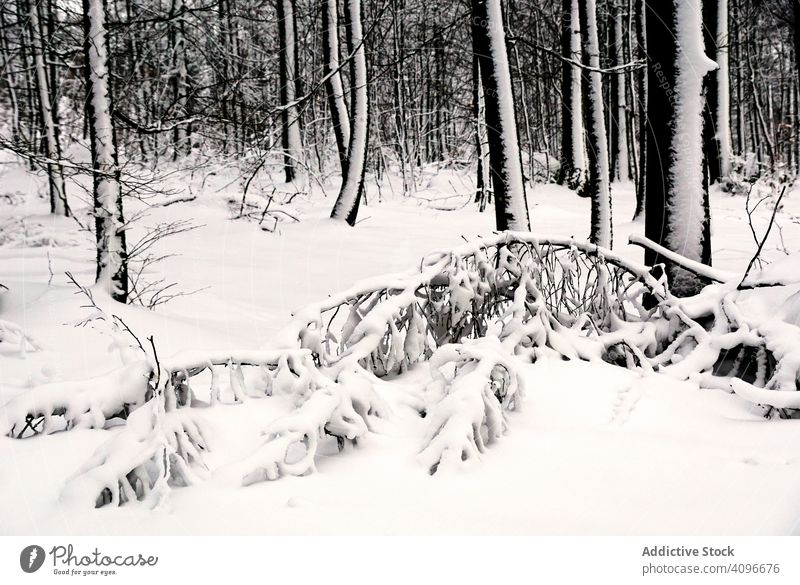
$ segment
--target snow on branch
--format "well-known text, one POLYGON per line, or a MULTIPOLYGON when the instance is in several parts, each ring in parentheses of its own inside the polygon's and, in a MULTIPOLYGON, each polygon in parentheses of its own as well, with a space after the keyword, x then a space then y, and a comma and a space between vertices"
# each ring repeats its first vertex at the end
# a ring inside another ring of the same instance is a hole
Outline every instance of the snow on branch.
POLYGON ((151 399, 159 379, 163 379, 165 408, 169 411, 192 405, 194 397, 190 383, 191 378, 208 369, 212 369, 211 392, 212 401, 219 401, 219 370, 227 368, 235 401, 243 402, 247 394, 241 367, 251 366, 263 368, 271 386, 275 377, 278 385, 285 392, 307 393, 308 389, 304 381, 287 382, 287 375, 291 380, 291 374, 283 374, 282 366, 289 370, 293 363, 307 359, 311 355, 306 351, 247 350, 243 351, 190 351, 182 352, 156 365, 151 358, 136 360, 106 374, 86 380, 55 382, 34 387, 12 399, 0 409, 0 434, 18 438, 79 428, 104 428, 111 418, 126 419, 135 410, 151 399))
POLYGON ((646 237, 636 234, 629 235, 629 243, 654 251, 661 256, 706 279, 712 282, 728 282, 737 276, 733 273, 716 269, 702 263, 692 260, 659 245, 646 237))
POLYGON ((430 359, 434 380, 427 388, 427 394, 436 396, 426 414, 428 427, 419 459, 432 475, 444 467, 453 467, 470 460, 479 458, 480 454, 507 430, 505 411, 518 409, 520 398, 523 394, 523 379, 519 374, 518 361, 495 336, 463 344, 450 344, 439 348, 430 359))
POLYGON ((725 280, 708 286, 697 296, 679 299, 671 295, 664 277, 657 279, 648 267, 629 262, 608 250, 568 239, 536 239, 532 234, 505 232, 425 257, 417 270, 370 279, 301 311, 266 349, 254 351, 187 351, 160 362, 151 337, 152 356, 138 343, 146 357, 94 380, 43 385, 14 398, 0 410, 0 430, 14 438, 78 427, 104 428, 109 418, 127 419, 124 428, 80 470, 65 492, 100 505, 142 500, 156 505, 171 486, 191 484, 205 473, 202 456, 207 447, 194 409, 193 378, 209 369, 211 403, 220 402, 220 377, 226 369, 235 403, 252 396, 289 395, 297 406, 292 412, 266 425, 260 443, 240 460, 214 472, 241 485, 314 472, 322 438, 334 437, 340 450, 369 434, 372 417, 387 416, 388 408, 375 389, 376 378, 401 372, 428 360, 435 380, 427 386, 424 415, 429 425, 418 457, 431 473, 475 460, 507 429, 507 412, 518 407, 523 388, 520 367, 544 357, 603 361, 645 372, 658 372, 707 387, 727 390, 783 416, 800 407, 800 328, 790 319, 751 316, 739 296, 758 292, 737 290, 739 279, 707 274, 710 280, 725 280), (257 368, 261 375, 257 388, 248 388, 242 368, 257 368))
POLYGON ((244 486, 285 476, 302 476, 316 471, 315 461, 320 439, 327 435, 336 438, 340 452, 347 442, 355 443, 370 430, 369 416, 383 417, 388 413, 388 407, 375 391, 371 380, 363 372, 348 370, 340 372, 335 382, 322 375, 312 364, 308 364, 313 371, 310 375, 318 386, 298 408, 289 414, 270 423, 263 432, 263 442, 250 454, 225 472, 244 486))
MULTIPOLYGON (((302 347, 311 350, 318 363, 329 368, 358 365, 377 376, 398 373, 427 358, 441 346, 471 338, 483 338, 494 330, 505 346, 532 361, 547 353, 568 359, 601 360, 625 367, 661 371, 679 379, 694 379, 705 386, 731 388, 726 379, 737 378, 753 385, 782 391, 800 388, 800 359, 796 342, 800 330, 794 324, 748 317, 737 302, 739 276, 676 257, 669 258, 715 283, 694 298, 678 299, 670 294, 664 278, 656 279, 648 267, 627 261, 607 249, 567 239, 537 238, 527 233, 505 232, 425 257, 418 271, 369 279, 302 311, 277 339, 277 347, 302 347)), ((641 238, 631 240, 643 246, 655 245, 641 238)))
POLYGON ((518 319, 525 321, 539 317, 540 310, 546 311, 552 321, 568 327, 577 327, 584 335, 617 329, 619 323, 651 321, 655 310, 646 308, 642 298, 648 295, 659 301, 669 298, 665 283, 654 278, 646 267, 628 262, 612 252, 593 245, 566 239, 538 239, 527 233, 504 232, 448 251, 433 254, 424 259, 418 271, 366 280, 341 293, 301 311, 276 339, 275 347, 301 347, 311 350, 320 364, 330 367, 343 363, 356 363, 378 376, 403 371, 418 361, 426 359, 441 345, 484 336, 492 323, 502 321, 522 282, 529 281, 537 288, 542 307, 520 304, 518 319))
POLYGON ((61 500, 97 507, 105 505, 121 505, 129 502, 142 501, 154 507, 162 502, 170 486, 187 486, 193 484, 206 475, 207 469, 202 456, 207 449, 201 422, 193 410, 165 412, 161 398, 155 397, 128 418, 127 424, 112 438, 98 449, 86 463, 69 479, 61 495, 61 500))
POLYGON ((74 428, 103 428, 109 419, 117 417, 125 419, 129 413, 142 405, 148 400, 152 370, 146 360, 140 360, 95 378, 79 381, 56 382, 37 386, 15 397, 0 409, 0 434, 18 438, 22 438, 41 433, 46 434, 74 428))

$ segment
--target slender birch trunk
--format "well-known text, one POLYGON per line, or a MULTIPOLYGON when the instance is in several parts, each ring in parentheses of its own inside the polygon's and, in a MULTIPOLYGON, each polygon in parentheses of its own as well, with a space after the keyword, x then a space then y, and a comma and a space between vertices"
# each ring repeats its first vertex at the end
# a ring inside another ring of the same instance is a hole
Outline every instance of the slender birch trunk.
POLYGON ((600 54, 597 24, 596 0, 579 1, 579 11, 583 50, 582 88, 585 101, 584 108, 584 122, 587 134, 587 163, 588 177, 583 194, 591 198, 591 221, 590 240, 597 245, 612 248, 613 241, 611 199, 607 134, 604 111, 602 76, 600 72, 600 54))
POLYGON ((363 14, 361 0, 345 0, 345 10, 348 53, 353 56, 350 63, 351 89, 350 137, 346 169, 339 194, 331 214, 332 218, 346 221, 351 226, 355 225, 361 198, 365 187, 364 182, 368 141, 369 126, 368 81, 362 22, 363 14))
POLYGON ((477 164, 476 191, 475 200, 479 205, 479 211, 485 211, 491 190, 491 179, 489 171, 489 163, 487 155, 488 147, 485 119, 485 103, 480 74, 480 66, 477 56, 473 55, 472 63, 473 117, 475 128, 475 133, 477 164))
MULTIPOLYGON (((627 182, 630 178, 629 166, 630 160, 628 145, 627 112, 626 75, 623 71, 617 73, 614 77, 614 95, 616 123, 615 149, 613 175, 618 180, 627 182)), ((620 66, 625 63, 624 50, 622 12, 623 14, 622 2, 617 0, 614 12, 613 34, 614 40, 614 64, 620 66)))
POLYGON ((325 86, 341 169, 343 177, 346 173, 347 157, 350 137, 350 122, 344 95, 340 66, 339 30, 338 23, 338 0, 324 0, 322 11, 323 48, 324 74, 326 78, 325 86))
POLYGON ((561 162, 558 179, 560 183, 577 190, 581 188, 585 180, 585 155, 581 83, 581 69, 569 61, 581 61, 581 41, 578 8, 578 0, 562 0, 561 27, 561 52, 563 59, 561 65, 561 89, 562 97, 561 120, 562 125, 561 142, 561 162))
POLYGON ((277 0, 279 26, 280 54, 280 92, 282 128, 282 144, 284 152, 284 165, 286 183, 303 183, 303 150, 298 106, 295 102, 297 98, 298 67, 295 7, 295 0, 277 0))

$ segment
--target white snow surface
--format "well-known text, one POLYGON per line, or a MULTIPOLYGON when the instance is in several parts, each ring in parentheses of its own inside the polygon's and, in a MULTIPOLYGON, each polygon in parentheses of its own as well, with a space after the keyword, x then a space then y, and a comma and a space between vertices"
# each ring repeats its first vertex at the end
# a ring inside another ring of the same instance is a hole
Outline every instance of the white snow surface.
MULTIPOLYGON (((103 446, 125 428, 84 428, 21 440, 0 436, 0 534, 800 534, 800 420, 767 420, 742 397, 657 375, 643 375, 606 364, 543 359, 520 370, 526 388, 518 409, 506 413, 507 430, 478 457, 431 477, 419 455, 430 427, 413 409, 431 378, 426 364, 374 388, 389 407, 386 417, 371 420, 372 431, 339 454, 331 437, 321 441, 314 474, 240 487, 213 475, 254 450, 265 427, 295 407, 287 395, 233 402, 233 388, 221 381, 219 403, 197 411, 210 450, 204 458, 212 472, 208 480, 174 490, 156 512, 139 503, 93 510, 60 498, 68 480, 103 446)), ((471 204, 453 211, 438 211, 433 203, 400 198, 402 179, 395 177, 381 184, 382 203, 373 177, 368 177, 363 220, 354 229, 327 218, 337 184, 297 205, 302 222, 281 224, 275 234, 262 231, 255 222, 231 221, 227 199, 240 197, 235 182, 221 170, 194 201, 154 208, 130 231, 133 239, 149 224, 190 216, 203 226, 158 244, 174 254, 155 268, 186 290, 208 287, 196 294, 177 298, 154 311, 116 305, 96 290, 97 303, 122 317, 142 340, 152 335, 163 359, 184 350, 256 350, 288 322, 291 312, 364 278, 417 266, 422 255, 492 231, 494 215, 471 204)), ((87 316, 86 301, 63 276, 67 269, 88 286, 95 279, 92 235, 80 233, 69 219, 48 216, 43 177, 32 177, 13 165, 4 165, 2 189, 27 194, 24 205, 0 204, 0 220, 25 214, 49 225, 63 237, 53 246, 0 246, 0 281, 10 289, 0 295, 1 318, 19 325, 42 349, 22 351, 7 341, 0 343, 0 406, 37 384, 99 379, 123 365, 112 339, 101 329, 73 325, 87 316)), ((590 203, 558 185, 528 187, 528 208, 541 235, 587 237, 590 203)), ((715 266, 741 273, 755 248, 743 211, 744 199, 713 191, 715 266)), ((764 250, 767 260, 784 259, 783 245, 796 254, 800 247, 800 226, 790 221, 800 214, 800 189, 789 191, 776 220, 783 226, 783 243, 773 231, 764 250)), ((641 249, 623 245, 630 233, 641 233, 642 224, 626 222, 634 210, 633 186, 615 184, 617 253, 640 262, 641 249)), ((796 319, 799 284, 753 296, 752 309, 768 314, 783 306, 787 320, 796 319)), ((472 198, 474 169, 438 172, 439 197, 472 198)), ((771 212, 763 205, 756 215, 756 229, 762 233, 771 212)), ((200 400, 209 400, 207 384, 194 388, 200 400)), ((181 187, 192 179, 172 177, 170 186, 181 187)))

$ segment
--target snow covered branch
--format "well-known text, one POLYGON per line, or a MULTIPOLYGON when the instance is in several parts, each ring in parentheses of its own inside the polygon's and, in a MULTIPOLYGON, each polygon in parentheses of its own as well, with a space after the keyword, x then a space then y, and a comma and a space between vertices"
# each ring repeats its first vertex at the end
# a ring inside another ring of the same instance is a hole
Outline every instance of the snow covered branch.
POLYGON ((165 412, 161 401, 156 397, 130 416, 125 427, 96 451, 93 455, 68 481, 61 495, 61 500, 79 503, 85 506, 121 505, 128 502, 143 501, 154 507, 161 503, 171 485, 184 486, 196 483, 208 471, 202 456, 208 447, 202 429, 202 422, 192 410, 165 412))
POLYGON ((448 251, 433 254, 424 259, 418 271, 368 280, 303 310, 276 339, 275 347, 302 347, 311 350, 320 364, 330 367, 343 363, 357 363, 378 376, 400 372, 428 356, 441 345, 458 342, 465 337, 484 337, 494 321, 502 325, 515 316, 507 311, 515 302, 517 292, 524 283, 536 290, 535 295, 542 301, 538 307, 519 300, 517 319, 523 321, 542 317, 541 310, 547 312, 549 321, 577 329, 585 335, 617 328, 619 323, 650 321, 656 310, 645 308, 642 297, 648 294, 659 301, 670 298, 664 282, 655 279, 646 267, 628 262, 612 252, 596 246, 567 239, 538 239, 527 233, 504 232, 448 251))
POLYGON ((354 444, 370 430, 369 416, 383 417, 388 413, 388 407, 375 391, 371 380, 362 372, 349 370, 341 372, 335 383, 313 369, 313 364, 309 375, 318 386, 295 411, 270 423, 263 432, 263 442, 254 451, 233 467, 231 472, 235 480, 246 486, 258 482, 277 479, 285 475, 300 476, 315 472, 315 461, 320 439, 327 435, 335 437, 340 452, 348 441, 354 444))
POLYGON ((445 466, 449 467, 477 458, 486 448, 503 434, 507 427, 505 411, 518 408, 523 389, 523 379, 519 374, 516 358, 505 349, 497 338, 488 338, 464 344, 454 344, 441 347, 431 358, 431 369, 435 377, 426 391, 432 403, 426 413, 428 426, 420 459, 432 475, 445 466))

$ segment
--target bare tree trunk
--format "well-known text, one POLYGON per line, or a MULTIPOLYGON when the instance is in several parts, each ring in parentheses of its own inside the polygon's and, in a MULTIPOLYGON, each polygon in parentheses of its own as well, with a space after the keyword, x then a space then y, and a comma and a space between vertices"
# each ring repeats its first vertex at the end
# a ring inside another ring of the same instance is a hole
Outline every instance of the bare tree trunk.
POLYGON ((800 71, 800 0, 792 0, 793 16, 793 31, 794 49, 795 63, 798 71, 800 71))
MULTIPOLYGON (((648 77, 648 112, 660 114, 649 116, 649 131, 647 135, 647 190, 645 235, 657 243, 692 260, 711 264, 710 219, 707 192, 704 188, 704 168, 701 121, 703 114, 702 84, 704 75, 713 69, 715 64, 703 56, 702 19, 699 4, 678 0, 667 0, 657 3, 646 2, 646 19, 649 60, 648 77)), ((666 264, 671 290, 681 297, 695 294, 705 285, 698 276, 648 250, 645 254, 645 262, 652 266, 662 262, 666 264)))
POLYGON ((298 106, 296 105, 298 72, 295 6, 295 0, 277 0, 280 48, 280 92, 282 128, 282 144, 284 152, 284 165, 286 183, 302 182, 303 150, 298 106))
POLYGON ((325 85, 341 168, 343 177, 346 173, 347 155, 350 137, 350 121, 345 100, 339 61, 340 56, 337 0, 325 0, 322 12, 323 48, 324 73, 326 77, 325 85))
POLYGON ((114 300, 125 303, 128 295, 128 274, 126 241, 115 131, 112 114, 112 97, 110 92, 105 4, 104 0, 83 0, 84 52, 85 56, 86 98, 86 115, 89 127, 93 176, 93 194, 97 249, 97 282, 107 290, 114 300))
MULTIPOLYGON (((14 57, 11 49, 9 45, 9 40, 5 34, 0 34, 0 51, 6 64, 4 68, 4 74, 11 107, 11 136, 12 142, 16 143, 22 136, 20 121, 20 107, 18 95, 18 91, 15 73, 9 65, 14 57)), ((6 21, 4 15, 4 11, 0 10, 0 30, 7 30, 11 27, 6 21)))
POLYGON ((45 54, 38 2, 32 2, 30 6, 29 21, 31 32, 32 50, 36 72, 36 83, 38 90, 38 102, 43 130, 45 151, 48 161, 46 165, 48 177, 51 213, 58 215, 69 215, 69 207, 67 203, 63 170, 61 163, 61 151, 53 108, 54 97, 51 92, 51 80, 45 60, 45 54))
POLYGON ((485 102, 485 110, 491 166, 491 175, 495 202, 496 224, 498 230, 530 231, 530 223, 526 200, 517 132, 511 76, 505 41, 504 20, 500 0, 472 0, 472 21, 473 51, 478 57, 485 102))
POLYGON ((729 96, 727 33, 727 0, 705 0, 703 7, 703 34, 706 54, 717 62, 718 69, 704 79, 705 97, 703 139, 708 170, 708 181, 711 185, 730 172, 730 141, 729 96))
MULTIPOLYGON (((627 122, 627 108, 626 73, 622 71, 613 76, 613 98, 615 106, 616 129, 613 142, 615 147, 613 171, 613 177, 621 181, 626 181, 630 179, 627 122)), ((625 63, 624 52, 623 27, 622 19, 623 5, 621 0, 616 0, 614 8, 613 25, 614 51, 614 64, 620 66, 625 63)))
MULTIPOLYGON (((647 163, 648 153, 647 148, 648 140, 647 136, 649 131, 648 108, 647 69, 640 69, 637 74, 637 89, 639 109, 639 121, 638 125, 639 135, 639 165, 638 180, 636 192, 636 206, 633 219, 639 219, 645 211, 647 179, 647 163)), ((635 15, 637 43, 639 47, 638 54, 641 58, 647 59, 646 15, 645 6, 645 0, 635 0, 635 15)))
POLYGON ((602 77, 599 71, 600 63, 600 52, 597 27, 596 0, 588 0, 579 2, 579 11, 583 50, 582 86, 584 97, 584 124, 587 132, 588 176, 583 195, 591 198, 591 220, 590 241, 598 245, 610 248, 613 244, 612 217, 607 134, 604 113, 602 77))
POLYGON ((561 120, 562 125, 561 142, 561 161, 558 182, 574 189, 581 189, 585 179, 583 115, 581 92, 581 69, 568 61, 581 61, 581 42, 578 9, 578 0, 562 0, 561 25, 561 54, 563 58, 561 65, 561 91, 562 97, 561 120))
POLYGON ((716 0, 718 5, 717 20, 717 37, 716 41, 717 51, 717 63, 720 68, 716 71, 718 98, 716 113, 717 137, 719 149, 720 173, 722 177, 730 176, 732 151, 731 138, 730 103, 730 93, 729 48, 730 44, 729 31, 729 0, 716 0))
POLYGON ((355 225, 361 199, 363 195, 368 143, 369 123, 368 84, 366 58, 362 23, 363 11, 361 0, 345 0, 345 11, 348 53, 353 55, 350 63, 351 87, 350 139, 346 169, 339 194, 331 214, 332 218, 346 221, 351 226, 355 225))
MULTIPOLYGON (((187 75, 186 48, 184 34, 184 20, 183 13, 185 9, 184 0, 172 0, 171 11, 176 19, 173 34, 173 41, 172 78, 174 109, 181 116, 186 116, 187 100, 187 75)), ((177 160, 181 152, 187 152, 191 149, 188 143, 188 137, 185 124, 178 124, 173 131, 173 160, 177 160)))
POLYGON ((230 47, 228 31, 229 21, 227 15, 229 11, 228 0, 217 0, 218 10, 218 42, 220 54, 218 66, 222 70, 217 72, 217 101, 219 102, 222 121, 223 137, 222 135, 223 152, 228 152, 231 145, 230 122, 230 99, 228 94, 229 90, 230 62, 230 47))
POLYGON ((485 103, 480 73, 480 65, 477 56, 473 54, 472 64, 473 92, 473 118, 475 126, 475 132, 477 163, 476 193, 475 200, 479 205, 479 211, 484 212, 491 190, 491 179, 489 171, 489 164, 487 155, 488 147, 485 119, 485 103))

